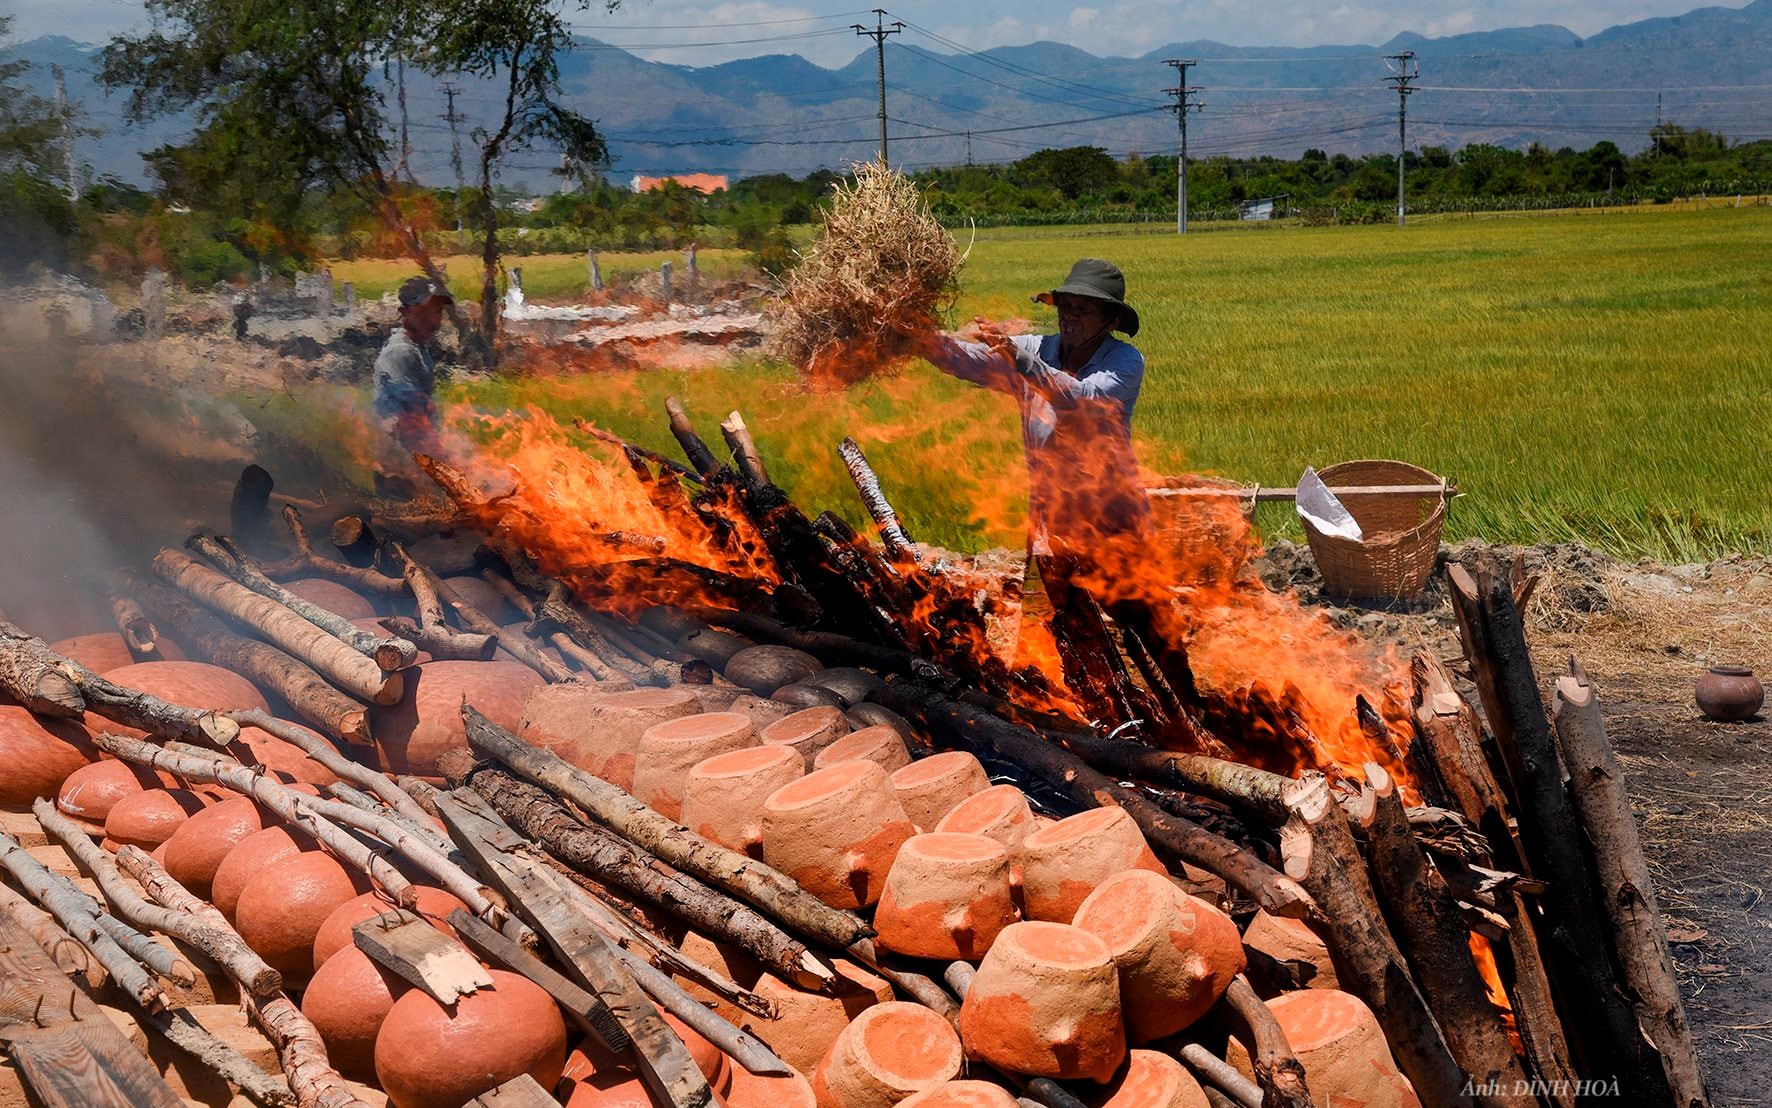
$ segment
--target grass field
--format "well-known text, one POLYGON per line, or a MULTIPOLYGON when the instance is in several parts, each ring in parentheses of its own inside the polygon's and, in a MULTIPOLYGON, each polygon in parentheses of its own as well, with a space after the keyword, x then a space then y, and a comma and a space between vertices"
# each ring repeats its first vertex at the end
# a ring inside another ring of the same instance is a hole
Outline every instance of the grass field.
MULTIPOLYGON (((588 262, 582 254, 509 257, 505 262, 522 268, 525 296, 538 300, 558 300, 583 295, 588 285, 588 262)), ((329 263, 335 282, 352 281, 359 298, 374 299, 395 288, 418 271, 411 261, 404 259, 361 259, 329 263)), ((680 276, 684 256, 678 251, 599 254, 599 266, 605 278, 611 280, 641 272, 658 270, 660 263, 669 259, 680 276)), ((479 299, 482 261, 476 256, 456 255, 437 259, 448 277, 451 293, 460 300, 479 299)), ((701 249, 696 261, 705 278, 725 280, 744 272, 747 252, 734 249, 701 249)))
MULTIPOLYGON (((957 317, 1026 315, 1044 327, 1052 321, 1026 294, 1056 283, 1076 256, 1107 256, 1126 270, 1149 369, 1135 424, 1142 461, 1162 473, 1197 470, 1270 485, 1293 484, 1304 465, 1371 457, 1403 459, 1456 479, 1465 493, 1453 506, 1447 534, 1510 542, 1579 540, 1619 555, 1687 561, 1772 547, 1772 211, 1753 209, 1438 220, 1405 228, 1248 228, 1178 237, 1159 229, 1008 229, 977 233, 957 317)), ((780 479, 808 504, 859 514, 833 450, 843 433, 861 439, 917 537, 964 547, 1018 541, 1020 462, 1012 405, 919 367, 841 394, 808 398, 782 367, 749 365, 725 370, 481 381, 456 389, 458 398, 489 408, 535 405, 559 415, 586 415, 659 449, 673 448, 659 413, 663 396, 676 392, 712 427, 731 406, 743 409, 780 479)), ((582 258, 524 259, 531 292, 583 285, 582 258)), ((1264 508, 1263 525, 1290 530, 1288 513, 1264 508)))

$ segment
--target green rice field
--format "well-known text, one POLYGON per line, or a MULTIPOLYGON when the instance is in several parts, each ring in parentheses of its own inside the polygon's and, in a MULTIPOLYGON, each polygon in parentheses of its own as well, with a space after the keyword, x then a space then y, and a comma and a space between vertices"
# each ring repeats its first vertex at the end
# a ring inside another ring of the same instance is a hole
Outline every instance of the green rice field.
MULTIPOLYGON (((1239 227, 1177 236, 1162 228, 1003 229, 960 235, 971 248, 956 318, 1024 316, 1043 328, 1053 321, 1027 294, 1056 284, 1077 256, 1105 256, 1125 269, 1149 368, 1134 427, 1142 460, 1157 473, 1208 472, 1250 483, 1292 485, 1304 467, 1360 458, 1405 459, 1459 483, 1446 534, 1515 544, 1577 540, 1618 555, 1684 562, 1772 548, 1772 208, 1442 219, 1398 227, 1239 227)), ((453 386, 456 397, 487 409, 534 406, 560 417, 583 415, 660 450, 673 449, 660 412, 664 395, 683 396, 712 437, 719 416, 742 408, 779 480, 809 506, 861 514, 833 449, 844 433, 861 440, 916 537, 963 548, 1018 542, 1020 458, 1012 403, 942 377, 923 364, 843 393, 808 395, 787 368, 753 362, 713 369, 501 378, 453 386)), ((582 257, 523 259, 532 297, 569 296, 584 283, 582 257)), ((1260 522, 1273 533, 1296 533, 1287 508, 1264 507, 1260 522)))

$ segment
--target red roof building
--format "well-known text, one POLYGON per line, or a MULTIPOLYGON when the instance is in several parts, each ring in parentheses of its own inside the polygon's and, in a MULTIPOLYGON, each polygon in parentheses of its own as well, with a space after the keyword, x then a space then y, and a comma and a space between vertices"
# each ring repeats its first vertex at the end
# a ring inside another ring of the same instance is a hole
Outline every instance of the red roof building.
POLYGON ((637 193, 662 188, 666 183, 675 183, 683 187, 708 195, 727 188, 729 179, 724 175, 696 173, 657 177, 637 175, 631 179, 631 190, 637 193))

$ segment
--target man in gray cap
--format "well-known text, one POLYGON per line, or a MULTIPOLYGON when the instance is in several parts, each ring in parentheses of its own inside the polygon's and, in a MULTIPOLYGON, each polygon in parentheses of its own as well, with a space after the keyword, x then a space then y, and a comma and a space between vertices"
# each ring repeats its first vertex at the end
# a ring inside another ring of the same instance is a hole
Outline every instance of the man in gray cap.
POLYGON ((435 427, 435 364, 427 346, 440 329, 446 306, 455 302, 446 289, 424 277, 413 277, 404 282, 398 291, 400 326, 393 331, 373 365, 373 407, 376 415, 406 450, 430 449, 435 427))

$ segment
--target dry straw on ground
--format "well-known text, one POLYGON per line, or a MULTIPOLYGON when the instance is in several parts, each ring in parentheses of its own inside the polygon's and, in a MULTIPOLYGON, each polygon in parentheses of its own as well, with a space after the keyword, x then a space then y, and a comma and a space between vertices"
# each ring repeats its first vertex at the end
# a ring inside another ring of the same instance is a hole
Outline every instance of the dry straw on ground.
POLYGON ((837 185, 814 243, 787 277, 781 320, 771 344, 775 355, 805 370, 815 383, 851 384, 902 361, 914 352, 914 337, 941 328, 940 313, 950 306, 958 290, 957 279, 963 260, 950 235, 929 212, 915 184, 877 161, 858 166, 852 183, 837 185))

